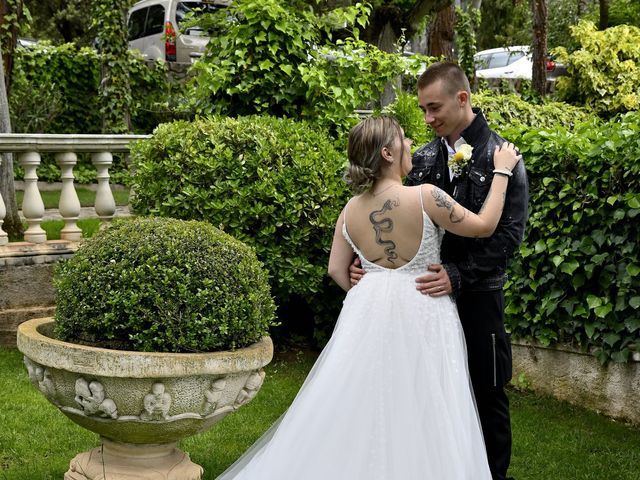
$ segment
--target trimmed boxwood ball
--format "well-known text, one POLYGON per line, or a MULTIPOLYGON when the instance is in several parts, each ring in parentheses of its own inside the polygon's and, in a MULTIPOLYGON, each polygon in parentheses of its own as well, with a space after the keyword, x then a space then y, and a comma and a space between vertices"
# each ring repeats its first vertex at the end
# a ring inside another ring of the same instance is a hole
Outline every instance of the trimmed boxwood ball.
POLYGON ((56 290, 56 336, 62 340, 124 350, 176 352, 191 352, 224 350, 244 347, 259 340, 273 323, 275 310, 266 272, 250 247, 205 222, 176 220, 171 218, 137 218, 117 221, 82 244, 74 256, 56 267, 54 278, 56 290))

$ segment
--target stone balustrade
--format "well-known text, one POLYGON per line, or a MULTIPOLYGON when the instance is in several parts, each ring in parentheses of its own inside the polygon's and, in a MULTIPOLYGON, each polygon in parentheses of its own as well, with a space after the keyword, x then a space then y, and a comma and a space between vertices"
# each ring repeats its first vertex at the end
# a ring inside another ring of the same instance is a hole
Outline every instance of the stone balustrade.
POLYGON ((72 248, 81 239, 82 233, 77 224, 80 211, 80 204, 74 183, 73 169, 77 162, 77 154, 81 152, 90 153, 97 172, 98 183, 95 204, 95 215, 106 222, 113 217, 116 208, 114 199, 109 183, 109 168, 112 164, 114 152, 128 155, 130 141, 150 138, 146 135, 99 135, 77 134, 0 134, 0 153, 10 152, 15 154, 15 162, 24 168, 24 180, 25 184, 22 211, 28 225, 24 235, 24 242, 10 242, 2 227, 6 213, 5 204, 0 194, 0 258, 22 255, 26 253, 41 254, 53 249, 72 248), (38 184, 37 170, 41 162, 41 153, 53 153, 61 171, 62 187, 58 209, 64 223, 60 241, 47 241, 46 232, 41 227, 45 210, 38 184))

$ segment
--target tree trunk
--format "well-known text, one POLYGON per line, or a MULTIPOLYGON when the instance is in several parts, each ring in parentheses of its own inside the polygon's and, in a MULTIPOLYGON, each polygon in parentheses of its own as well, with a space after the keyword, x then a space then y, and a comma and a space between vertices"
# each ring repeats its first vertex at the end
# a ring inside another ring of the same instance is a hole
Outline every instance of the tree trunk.
MULTIPOLYGON (((21 236, 24 230, 18 214, 18 210, 15 192, 13 164, 13 157, 11 153, 2 154, 2 162, 0 166, 0 193, 5 204, 6 210, 6 215, 2 228, 8 235, 10 239, 15 239, 21 236)), ((11 133, 11 125, 7 94, 4 79, 4 66, 2 61, 0 61, 0 133, 11 133)), ((0 45, 0 55, 2 50, 0 45)))
POLYGON ((599 9, 600 13, 599 24, 599 29, 604 30, 608 28, 609 14, 609 0, 599 0, 599 9))
POLYGON ((577 17, 579 18, 583 16, 587 11, 589 3, 589 0, 577 0, 577 17))
POLYGON ((533 64, 532 71, 532 88, 541 96, 546 95, 546 63, 547 41, 547 0, 532 0, 533 31, 532 60, 533 64))
POLYGON ((444 56, 446 60, 453 61, 454 59, 453 49, 454 45, 455 17, 455 6, 452 4, 437 12, 429 28, 428 55, 435 56, 444 56))

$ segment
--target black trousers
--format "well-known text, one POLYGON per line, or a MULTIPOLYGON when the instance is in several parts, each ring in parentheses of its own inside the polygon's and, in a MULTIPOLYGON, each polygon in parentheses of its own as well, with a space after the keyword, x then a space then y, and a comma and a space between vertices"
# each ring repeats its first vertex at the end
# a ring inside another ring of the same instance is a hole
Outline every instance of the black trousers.
POLYGON ((512 440, 508 398, 503 387, 511 380, 512 370, 512 361, 510 340, 504 329, 504 297, 502 291, 479 292, 463 292, 457 298, 457 305, 467 344, 469 370, 483 432, 491 473, 494 480, 505 480, 510 461, 512 440))

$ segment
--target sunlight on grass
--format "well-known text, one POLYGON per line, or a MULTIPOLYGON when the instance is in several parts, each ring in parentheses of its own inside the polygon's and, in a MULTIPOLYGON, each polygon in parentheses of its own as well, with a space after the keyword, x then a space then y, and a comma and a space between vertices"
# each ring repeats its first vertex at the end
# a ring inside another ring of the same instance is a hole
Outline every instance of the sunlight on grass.
MULTIPOLYGON (((78 227, 82 230, 83 238, 88 238, 97 232, 100 227, 101 221, 97 218, 87 218, 78 220, 77 223, 78 227)), ((47 240, 59 240, 62 228, 64 227, 64 221, 60 220, 51 220, 42 222, 41 226, 47 233, 47 240)))
MULTIPOLYGON (((511 473, 517 480, 594 480, 598 479, 637 480, 640 462, 640 429, 612 421, 605 417, 551 399, 511 390, 509 394, 512 404, 514 443, 511 473)), ((0 348, 0 426, 0 480, 48 479, 61 478, 74 454, 91 449, 99 443, 97 436, 77 426, 51 405, 44 398, 30 383, 20 354, 16 349, 0 348)), ((263 387, 254 400, 207 431, 182 441, 180 447, 191 455, 192 460, 204 467, 203 480, 213 480, 264 432, 286 409, 295 396, 315 358, 314 354, 299 351, 299 355, 280 355, 266 368, 267 376, 263 387)))

